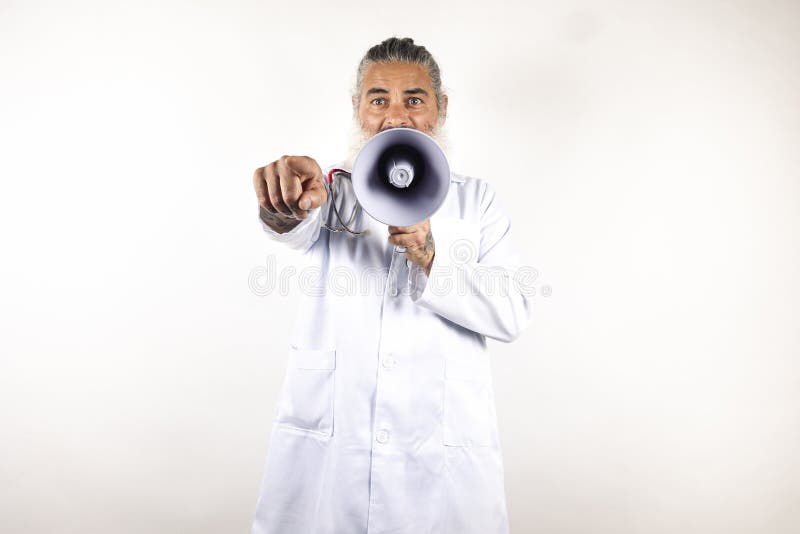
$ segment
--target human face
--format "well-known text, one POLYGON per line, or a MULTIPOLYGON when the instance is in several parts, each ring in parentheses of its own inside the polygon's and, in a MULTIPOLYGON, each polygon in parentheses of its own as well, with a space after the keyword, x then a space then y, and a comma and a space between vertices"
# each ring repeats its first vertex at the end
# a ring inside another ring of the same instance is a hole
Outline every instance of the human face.
POLYGON ((363 77, 360 97, 357 103, 357 114, 363 133, 370 137, 387 129, 399 127, 413 128, 430 135, 434 130, 438 122, 445 117, 447 98, 443 96, 443 108, 440 114, 428 70, 419 64, 399 63, 374 63, 368 67, 363 77))

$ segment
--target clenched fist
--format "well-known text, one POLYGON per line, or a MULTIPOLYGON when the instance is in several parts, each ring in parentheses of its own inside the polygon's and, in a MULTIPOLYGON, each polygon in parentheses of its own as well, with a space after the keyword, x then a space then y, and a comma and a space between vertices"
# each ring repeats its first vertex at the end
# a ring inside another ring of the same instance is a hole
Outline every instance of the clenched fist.
POLYGON ((279 159, 255 171, 253 178, 255 191, 259 202, 261 218, 266 224, 279 233, 288 232, 308 216, 309 210, 319 207, 328 199, 321 168, 314 159, 304 156, 284 156, 279 159))

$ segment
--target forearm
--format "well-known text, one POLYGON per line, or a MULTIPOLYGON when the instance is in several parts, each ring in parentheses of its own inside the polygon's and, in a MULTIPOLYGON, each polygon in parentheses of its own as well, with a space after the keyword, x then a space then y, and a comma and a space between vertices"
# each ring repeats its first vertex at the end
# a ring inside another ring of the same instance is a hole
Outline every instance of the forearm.
POLYGON ((533 295, 530 277, 530 268, 522 265, 511 240, 511 222, 496 202, 494 192, 487 187, 481 205, 479 222, 454 218, 441 218, 431 227, 436 250, 428 270, 416 265, 409 270, 410 297, 415 303, 453 322, 473 331, 501 341, 513 341, 529 323, 532 315, 533 295))
POLYGON ((412 301, 461 326, 496 340, 508 342, 514 340, 529 323, 532 315, 532 295, 515 270, 498 266, 487 267, 476 263, 439 263, 435 258, 432 266, 425 275, 423 269, 415 265, 409 272, 409 288, 412 301))

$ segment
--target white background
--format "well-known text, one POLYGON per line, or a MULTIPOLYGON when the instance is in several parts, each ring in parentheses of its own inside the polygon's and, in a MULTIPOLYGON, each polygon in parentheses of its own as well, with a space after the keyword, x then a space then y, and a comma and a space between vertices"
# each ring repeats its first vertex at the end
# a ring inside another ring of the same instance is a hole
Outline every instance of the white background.
POLYGON ((311 155, 327 166, 343 157, 351 115, 349 95, 357 62, 368 47, 391 35, 412 36, 438 58, 450 96, 449 130, 454 170, 490 180, 514 221, 518 249, 554 293, 537 297, 534 323, 515 343, 491 345, 511 525, 513 533, 796 533, 800 527, 800 282, 800 30, 800 5, 794 1, 658 2, 331 2, 29 2, 1 0, 0 19, 0 531, 7 533, 247 533, 252 519, 295 306, 293 295, 256 296, 248 287, 248 275, 272 254, 285 258, 258 228, 252 170, 285 153, 311 155))

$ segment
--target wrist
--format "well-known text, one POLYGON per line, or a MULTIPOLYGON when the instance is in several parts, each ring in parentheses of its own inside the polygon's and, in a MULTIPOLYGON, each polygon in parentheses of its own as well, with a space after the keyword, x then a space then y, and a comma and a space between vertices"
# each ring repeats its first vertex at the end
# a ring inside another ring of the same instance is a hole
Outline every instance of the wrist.
POLYGON ((426 277, 429 277, 435 255, 435 251, 434 253, 423 269, 426 275, 426 277))
POLYGON ((264 207, 259 204, 259 216, 262 221, 273 230, 279 233, 286 233, 294 228, 302 222, 301 220, 269 212, 264 207))

